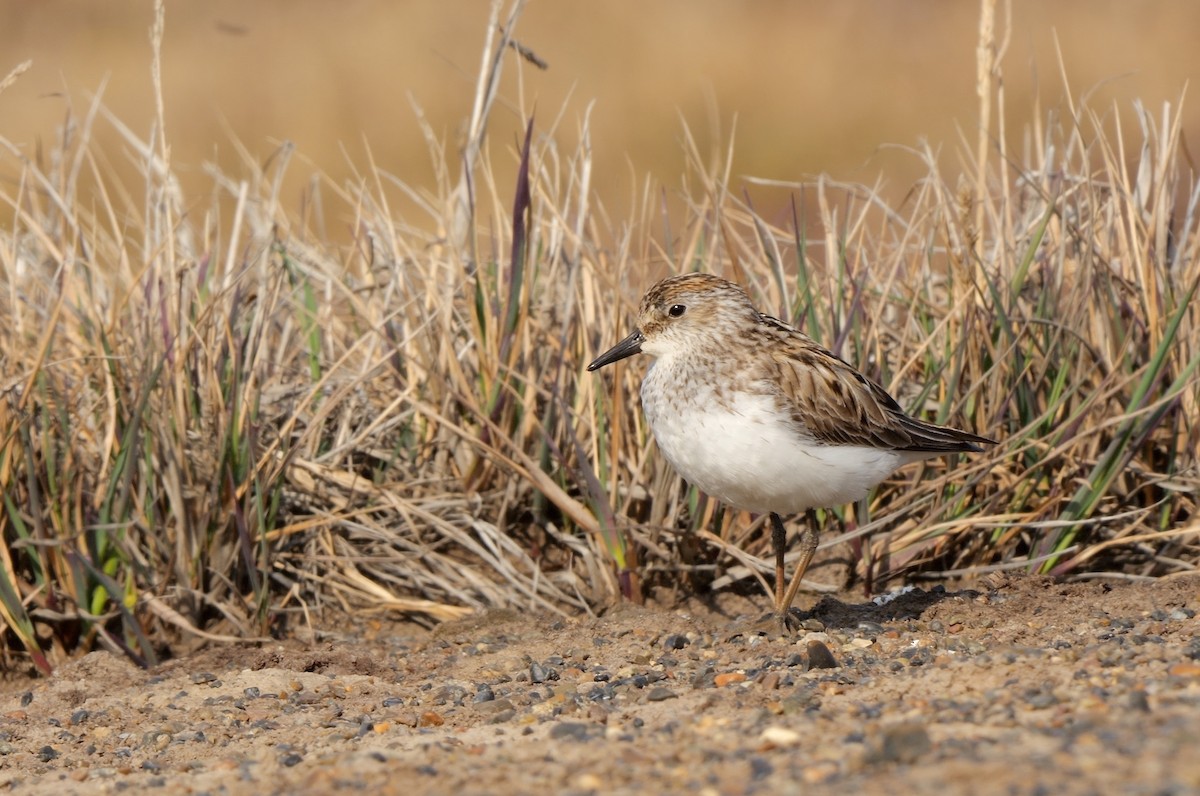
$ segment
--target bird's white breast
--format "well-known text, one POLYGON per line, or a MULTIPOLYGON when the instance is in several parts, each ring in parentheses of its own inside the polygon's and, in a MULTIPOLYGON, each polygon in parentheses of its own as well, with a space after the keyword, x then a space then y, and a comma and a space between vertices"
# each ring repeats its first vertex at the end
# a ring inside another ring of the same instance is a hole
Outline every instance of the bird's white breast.
POLYGON ((660 370, 661 361, 652 366, 642 384, 641 393, 644 411, 663 455, 688 482, 734 508, 756 512, 797 513, 811 508, 836 506, 856 501, 911 457, 899 451, 860 446, 822 444, 803 433, 789 417, 779 413, 770 394, 732 390, 729 384, 720 396, 710 385, 660 370))

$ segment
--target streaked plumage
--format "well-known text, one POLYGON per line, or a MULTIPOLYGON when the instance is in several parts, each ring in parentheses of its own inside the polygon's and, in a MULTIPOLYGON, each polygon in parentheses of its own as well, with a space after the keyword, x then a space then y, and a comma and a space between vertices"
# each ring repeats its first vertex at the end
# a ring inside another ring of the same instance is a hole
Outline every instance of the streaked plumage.
POLYGON ((687 481, 733 507, 772 515, 777 555, 776 609, 782 623, 816 545, 816 530, 802 536, 802 554, 794 580, 786 595, 782 589, 783 531, 779 516, 856 501, 901 465, 953 452, 975 452, 990 439, 909 417, 886 391, 797 329, 755 309, 744 289, 713 275, 689 274, 667 278, 653 286, 642 299, 635 331, 588 366, 589 371, 640 352, 656 357, 641 385, 642 407, 663 455, 687 481))

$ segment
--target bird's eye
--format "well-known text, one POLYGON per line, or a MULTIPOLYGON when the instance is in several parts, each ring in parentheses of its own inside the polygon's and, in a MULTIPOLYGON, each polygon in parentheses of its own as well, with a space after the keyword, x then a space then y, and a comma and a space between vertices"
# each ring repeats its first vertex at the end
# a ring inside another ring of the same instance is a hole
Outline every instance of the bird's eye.
POLYGON ((679 304, 674 304, 668 310, 668 315, 673 318, 679 318, 686 312, 686 306, 679 304))

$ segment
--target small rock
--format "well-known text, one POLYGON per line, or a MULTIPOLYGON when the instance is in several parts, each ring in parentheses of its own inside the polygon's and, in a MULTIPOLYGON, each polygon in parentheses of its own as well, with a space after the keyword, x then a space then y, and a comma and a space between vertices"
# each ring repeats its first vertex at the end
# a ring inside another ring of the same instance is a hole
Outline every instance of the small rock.
POLYGON ((1200 677, 1200 662, 1185 661, 1175 664, 1168 669, 1168 674, 1177 677, 1190 677, 1195 678, 1200 677))
POLYGON ((418 726, 423 727, 429 727, 442 726, 445 722, 444 718, 438 713, 432 711, 428 711, 421 714, 418 722, 418 726))
POLYGON ((810 708, 815 707, 819 707, 819 700, 814 692, 805 690, 797 692, 789 695, 780 701, 780 706, 781 712, 785 715, 794 715, 806 712, 810 708))
POLYGON ((884 728, 872 746, 869 758, 872 762, 895 762, 907 764, 913 763, 932 748, 932 742, 924 725, 916 722, 906 722, 884 728))
POLYGON ((764 743, 772 747, 780 748, 784 748, 798 745, 802 739, 802 735, 798 732, 789 728, 778 726, 769 726, 761 733, 760 738, 764 743))
POLYGON ((659 702, 677 698, 676 694, 666 687, 658 686, 650 690, 647 695, 647 700, 651 702, 659 702))
POLYGON ((837 668, 839 665, 829 649, 824 643, 818 640, 810 640, 807 645, 807 650, 809 665, 808 669, 824 669, 837 668))
POLYGON ((586 741, 594 734, 592 725, 580 722, 563 722, 555 725, 550 731, 549 736, 550 740, 563 740, 586 741))
POLYGON ((840 772, 838 764, 833 761, 828 760, 818 762, 806 767, 803 771, 801 776, 803 781, 808 784, 818 784, 830 781, 836 777, 840 772))
POLYGON ((532 683, 539 684, 551 680, 558 680, 558 675, 554 670, 537 662, 530 664, 529 674, 529 678, 532 683))
POLYGON ((758 781, 769 777, 774 771, 774 767, 766 759, 756 756, 750 758, 750 773, 752 781, 758 781))
POLYGON ((1146 692, 1141 689, 1135 689, 1128 694, 1127 701, 1127 705, 1130 709, 1142 712, 1150 712, 1151 709, 1148 701, 1146 692))
POLYGON ((494 714, 515 708, 509 699, 494 699, 491 701, 475 703, 474 707, 476 711, 482 714, 494 714))
POLYGON ((738 672, 729 672, 715 675, 713 679, 716 687, 720 688, 728 685, 740 683, 746 681, 747 677, 744 673, 738 672))
POLYGON ((664 648, 668 650, 680 650, 685 648, 690 642, 688 638, 681 634, 670 634, 664 639, 663 644, 664 648))
POLYGON ((579 791, 588 792, 598 792, 606 789, 606 784, 604 779, 597 775, 592 773, 584 773, 575 778, 575 783, 576 787, 579 791))
POLYGON ((775 671, 770 671, 763 674, 758 678, 758 682, 764 690, 773 691, 779 689, 782 678, 781 672, 775 671))
POLYGON ((1029 706, 1034 709, 1045 709, 1057 705, 1059 701, 1057 697, 1053 692, 1046 691, 1042 691, 1028 696, 1028 702, 1029 706))

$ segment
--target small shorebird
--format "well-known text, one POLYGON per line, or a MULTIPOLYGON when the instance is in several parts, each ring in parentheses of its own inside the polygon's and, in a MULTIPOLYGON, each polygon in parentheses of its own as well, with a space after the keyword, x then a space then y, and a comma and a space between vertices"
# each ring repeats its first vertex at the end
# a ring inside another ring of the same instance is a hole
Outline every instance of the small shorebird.
POLYGON ((635 354, 646 353, 656 358, 643 379, 640 392, 645 414, 663 455, 688 482, 733 508, 770 515, 775 563, 775 614, 785 632, 789 628, 790 607, 819 542, 813 510, 857 501, 901 465, 955 452, 977 452, 995 441, 963 431, 934 425, 907 415, 886 391, 794 327, 757 310, 742 287, 714 275, 688 274, 670 277, 654 285, 642 299, 634 332, 596 359, 587 368, 590 372, 635 354), (800 557, 791 582, 784 588, 786 533, 780 514, 810 513, 800 538, 800 557))

